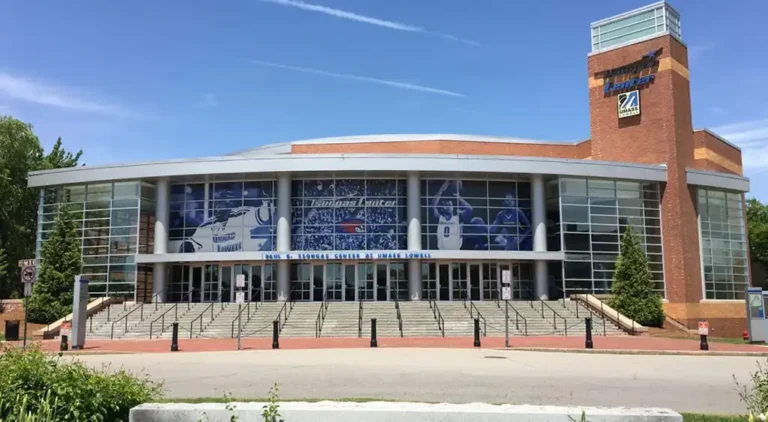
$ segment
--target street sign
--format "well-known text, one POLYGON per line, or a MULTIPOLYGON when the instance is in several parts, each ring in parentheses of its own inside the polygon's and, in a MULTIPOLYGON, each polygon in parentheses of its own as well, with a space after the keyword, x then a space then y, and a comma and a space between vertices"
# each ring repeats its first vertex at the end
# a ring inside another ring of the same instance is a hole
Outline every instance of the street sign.
POLYGON ((244 292, 236 292, 236 304, 244 304, 245 300, 244 299, 244 292))
POLYGON ((23 266, 21 272, 21 279, 23 283, 34 283, 35 279, 36 272, 36 268, 33 266, 23 266))
POLYGON ((503 270, 502 273, 502 283, 506 285, 512 284, 511 283, 511 272, 508 270, 503 270))
POLYGON ((709 322, 706 320, 699 320, 698 323, 698 329, 699 335, 709 336, 709 322))
POLYGON ((236 276, 236 288, 244 288, 245 286, 245 275, 243 274, 239 274, 237 275, 236 276))
POLYGON ((511 287, 502 287, 502 300, 512 300, 511 287))
POLYGON ((62 323, 60 330, 60 335, 64 335, 69 336, 71 335, 71 328, 72 324, 71 321, 66 321, 62 323))
POLYGON ((24 259, 18 261, 18 266, 21 267, 36 266, 36 259, 24 259))

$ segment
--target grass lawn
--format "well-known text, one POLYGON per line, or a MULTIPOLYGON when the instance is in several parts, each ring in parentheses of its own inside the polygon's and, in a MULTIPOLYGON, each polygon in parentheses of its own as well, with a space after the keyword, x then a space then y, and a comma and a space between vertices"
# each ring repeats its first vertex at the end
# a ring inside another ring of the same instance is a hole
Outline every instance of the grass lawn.
MULTIPOLYGON (((208 397, 201 398, 177 399, 164 399, 159 402, 166 403, 189 403, 193 404, 200 403, 218 403, 239 402, 267 402, 268 398, 250 398, 246 399, 242 398, 208 397)), ((745 416, 725 415, 717 415, 686 413, 682 413, 684 422, 743 422, 747 420, 745 416)), ((344 398, 340 399, 290 399, 286 400, 280 399, 281 402, 301 401, 304 402, 316 402, 328 400, 343 402, 351 402, 360 403, 377 401, 380 402, 397 402, 402 400, 383 399, 371 398, 344 398)), ((423 403, 431 403, 429 402, 419 401, 423 403)))

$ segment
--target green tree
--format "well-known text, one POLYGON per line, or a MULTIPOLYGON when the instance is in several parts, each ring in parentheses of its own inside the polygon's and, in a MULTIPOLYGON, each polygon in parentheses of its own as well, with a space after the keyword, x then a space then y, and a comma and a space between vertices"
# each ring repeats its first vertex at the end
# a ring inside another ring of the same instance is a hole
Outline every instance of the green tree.
POLYGON ((58 139, 50 153, 46 155, 31 125, 7 116, 0 116, 0 250, 5 251, 2 259, 6 267, 0 269, 0 298, 9 297, 17 297, 21 294, 20 270, 15 263, 19 260, 35 257, 36 226, 39 195, 38 190, 27 188, 27 176, 30 171, 76 166, 83 151, 73 154, 65 151, 62 146, 61 139, 58 139))
POLYGON ((750 258, 753 263, 758 263, 764 267, 768 267, 768 207, 755 198, 751 198, 746 201, 746 208, 747 224, 749 235, 750 258))
POLYGON ((29 313, 28 317, 30 321, 38 323, 50 323, 59 319, 70 313, 72 309, 74 277, 81 272, 81 245, 71 211, 63 206, 56 219, 48 240, 44 242, 41 251, 41 262, 39 266, 39 273, 28 306, 29 313))
POLYGON ((624 315, 645 326, 660 326, 665 319, 660 296, 653 290, 654 286, 645 253, 637 237, 629 225, 622 238, 620 254, 616 262, 616 268, 611 288, 614 296, 608 304, 624 315))

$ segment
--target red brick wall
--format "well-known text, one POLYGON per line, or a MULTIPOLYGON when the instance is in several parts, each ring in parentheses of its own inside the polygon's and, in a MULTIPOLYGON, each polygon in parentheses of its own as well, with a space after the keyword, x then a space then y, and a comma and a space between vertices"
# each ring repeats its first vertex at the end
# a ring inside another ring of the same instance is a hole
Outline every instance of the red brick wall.
POLYGON ((739 175, 743 175, 742 159, 741 151, 722 141, 718 138, 703 130, 694 132, 694 142, 696 159, 692 167, 703 170, 715 171, 729 173, 739 175))

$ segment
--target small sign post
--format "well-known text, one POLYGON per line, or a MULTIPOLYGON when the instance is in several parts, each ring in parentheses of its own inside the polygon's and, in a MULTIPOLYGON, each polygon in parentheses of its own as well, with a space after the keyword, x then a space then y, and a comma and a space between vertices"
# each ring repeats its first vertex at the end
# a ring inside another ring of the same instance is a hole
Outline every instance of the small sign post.
POLYGON ((71 344, 72 350, 78 350, 84 348, 86 333, 87 308, 89 296, 88 290, 89 282, 87 278, 78 275, 74 277, 73 312, 72 323, 71 344))
POLYGON ((505 347, 509 348, 509 305, 508 301, 511 300, 511 272, 508 270, 502 270, 502 298, 505 304, 505 347))
POLYGON ((36 259, 26 259, 24 260, 19 260, 18 264, 21 269, 21 280, 24 286, 24 329, 23 348, 26 349, 27 337, 28 304, 28 299, 32 292, 33 285, 36 279, 36 259))
POLYGON ((237 350, 241 350, 241 320, 242 306, 245 302, 244 298, 245 276, 244 274, 237 274, 236 279, 235 288, 236 286, 235 300, 238 306, 238 315, 237 317, 238 323, 237 346, 237 350))

